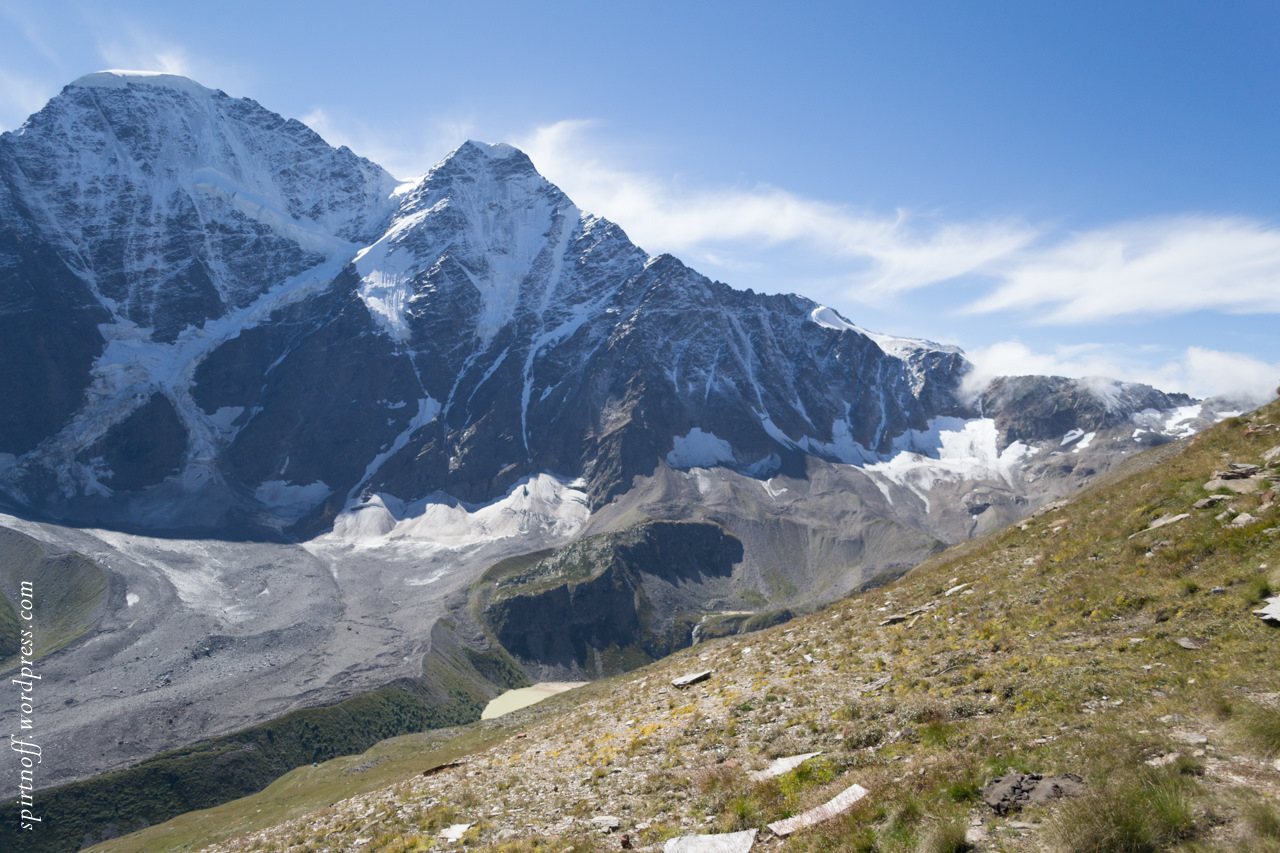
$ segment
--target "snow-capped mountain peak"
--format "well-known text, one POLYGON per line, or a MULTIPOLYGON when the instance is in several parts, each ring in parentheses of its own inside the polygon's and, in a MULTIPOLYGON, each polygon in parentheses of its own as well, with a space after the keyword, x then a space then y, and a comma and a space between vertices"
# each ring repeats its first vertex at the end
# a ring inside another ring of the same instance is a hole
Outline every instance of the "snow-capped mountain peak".
POLYGON ((211 90, 185 76, 165 72, 111 69, 84 75, 69 83, 71 87, 90 88, 124 88, 132 84, 167 88, 201 97, 212 95, 215 90, 211 90))
POLYGON ((587 502, 599 508, 660 468, 714 467, 765 478, 805 457, 871 467, 930 444, 919 436, 964 434, 946 446, 949 465, 981 436, 985 458, 1089 423, 1119 424, 1132 409, 1188 404, 1141 389, 1006 382, 973 404, 959 387, 970 366, 958 348, 873 332, 804 297, 759 295, 711 281, 669 255, 650 257, 610 221, 585 214, 512 145, 466 141, 415 182, 405 184, 346 149, 334 149, 302 124, 176 75, 107 70, 78 79, 15 133, 0 135, 0 344, 15 365, 0 387, 0 480, 15 499, 51 512, 156 525, 254 523, 316 530, 374 500, 409 507, 435 494, 481 506, 544 474, 582 485, 587 502), (1038 389, 1058 400, 1043 412, 1026 402, 1038 389))

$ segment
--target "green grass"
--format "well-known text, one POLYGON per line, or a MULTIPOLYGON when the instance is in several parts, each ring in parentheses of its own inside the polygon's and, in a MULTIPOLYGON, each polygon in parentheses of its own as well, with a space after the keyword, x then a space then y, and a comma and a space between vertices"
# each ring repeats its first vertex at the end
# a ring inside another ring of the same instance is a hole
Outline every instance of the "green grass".
POLYGON ((0 598, 0 671, 17 663, 19 620, 16 613, 17 596, 23 581, 30 583, 34 591, 33 620, 20 626, 34 629, 34 652, 37 659, 63 648, 83 635, 99 618, 106 604, 108 587, 106 574, 99 566, 81 555, 50 553, 42 543, 16 531, 0 528, 0 588, 4 593, 0 598))
POLYGON ((1263 756, 1269 758, 1280 754, 1280 709, 1249 702, 1233 709, 1231 729, 1234 735, 1248 747, 1263 756))
POLYGON ((1157 853, 1170 848, 1173 844, 1194 838, 1200 830, 1195 820, 1189 783, 1177 773, 1124 773, 1107 781, 1104 786, 1065 804, 1050 825, 1049 836, 1053 849, 1065 853, 1157 853))

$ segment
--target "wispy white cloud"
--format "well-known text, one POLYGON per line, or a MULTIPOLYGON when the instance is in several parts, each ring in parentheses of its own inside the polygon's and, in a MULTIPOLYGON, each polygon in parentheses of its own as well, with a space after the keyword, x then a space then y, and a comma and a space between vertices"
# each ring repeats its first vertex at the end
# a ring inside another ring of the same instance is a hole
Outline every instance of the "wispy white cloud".
POLYGON ((858 297, 883 296, 972 273, 1027 246, 1037 233, 1018 222, 934 223, 899 210, 892 216, 864 215, 841 206, 809 199, 773 186, 683 191, 655 178, 609 165, 593 147, 590 131, 597 125, 590 121, 563 121, 538 128, 517 143, 543 172, 586 209, 620 223, 637 243, 652 251, 709 252, 715 257, 713 246, 728 243, 774 245, 797 242, 850 264, 858 297))
POLYGON ((1280 313, 1280 230, 1250 220, 1222 217, 1183 217, 1118 225, 1074 235, 1048 247, 1012 255, 989 266, 998 283, 993 291, 969 306, 975 312, 1014 310, 1039 312, 1035 322, 1062 324, 1088 323, 1129 315, 1173 315, 1209 309, 1229 313, 1280 313))
POLYGON ((185 76, 196 77, 197 73, 186 48, 139 28, 127 27, 121 32, 99 39, 96 46, 99 55, 107 67, 115 69, 155 71, 185 76))
POLYGON ((1238 217, 1186 216, 1124 223, 1065 236, 1051 228, 1010 220, 942 221, 934 217, 900 211, 891 216, 863 213, 772 187, 681 190, 672 182, 615 167, 600 152, 598 124, 590 121, 563 121, 538 128, 517 142, 543 172, 585 208, 619 222, 638 243, 651 251, 672 251, 713 261, 731 258, 739 267, 751 263, 750 248, 797 244, 826 259, 828 269, 840 269, 822 288, 831 293, 831 279, 838 280, 845 299, 879 305, 907 292, 963 278, 981 294, 965 309, 972 313, 1015 312, 1034 324, 1085 324, 1113 318, 1167 316, 1205 310, 1232 313, 1280 313, 1280 228, 1238 217))
POLYGON ((1152 359, 1150 353, 1115 344, 1090 343, 1056 347, 1049 351, 1037 351, 1019 341, 1006 341, 969 350, 966 354, 976 367, 969 380, 970 387, 979 387, 998 375, 1101 376, 1148 384, 1166 391, 1179 391, 1201 397, 1225 394, 1244 397, 1258 405, 1273 398, 1280 379, 1280 363, 1268 363, 1250 355, 1191 346, 1172 358, 1152 359))

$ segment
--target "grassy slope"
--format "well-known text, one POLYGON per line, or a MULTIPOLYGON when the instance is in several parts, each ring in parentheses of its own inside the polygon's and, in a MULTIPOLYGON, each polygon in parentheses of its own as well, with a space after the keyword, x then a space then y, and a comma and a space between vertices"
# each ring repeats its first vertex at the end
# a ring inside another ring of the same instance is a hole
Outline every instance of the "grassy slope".
POLYGON ((37 540, 7 528, 0 528, 0 602, 0 670, 17 663, 18 622, 15 607, 21 581, 32 582, 35 592, 34 604, 35 652, 37 657, 47 656, 77 639, 94 624, 106 603, 108 588, 107 576, 98 565, 78 554, 51 555, 37 540))
MULTIPOLYGON (((1280 630, 1250 615, 1262 597, 1280 588, 1280 537, 1267 533, 1280 519, 1258 496, 1233 497, 1228 504, 1261 520, 1235 529, 1214 517, 1224 509, 1193 510, 1207 480, 1228 461, 1254 462, 1280 442, 1280 431, 1247 428, 1280 421, 1280 403, 1247 418, 1229 421, 1184 444, 1159 449, 1070 501, 1021 524, 937 555, 896 581, 759 635, 708 642, 543 709, 523 740, 488 745, 472 760, 489 768, 468 784, 472 800, 452 808, 448 818, 475 822, 473 850, 616 849, 617 841, 564 821, 539 830, 524 807, 547 797, 559 815, 619 808, 639 845, 656 845, 694 825, 707 831, 761 828, 758 849, 960 851, 969 822, 980 821, 981 848, 1003 850, 1280 850, 1280 770, 1271 763, 1280 752, 1280 669, 1275 666, 1280 630), (1085 779, 1087 795, 1000 818, 977 801, 980 786, 1009 767, 1045 773, 1075 772, 1085 779), (764 824, 821 802, 855 781, 871 789, 870 797, 844 817, 780 842, 764 824), (823 749, 824 758, 775 781, 754 784, 743 772, 773 756, 823 749), (658 694, 640 678, 666 679, 702 665, 715 667, 715 678, 679 696, 658 694), (500 844, 496 835, 513 804, 515 838, 500 844), (1188 512, 1191 516, 1152 532, 1146 527, 1161 515, 1188 512), (917 618, 885 627, 885 616, 921 610, 917 618), (537 766, 520 760, 536 752, 545 756, 537 766)), ((451 781, 430 779, 403 783, 377 796, 394 807, 367 814, 364 797, 225 846, 233 850, 295 851, 352 848, 387 852, 432 849, 451 781)), ((233 816, 208 841, 276 823, 285 811, 250 798, 226 806, 233 816)), ((165 849, 155 828, 112 850, 165 849)))

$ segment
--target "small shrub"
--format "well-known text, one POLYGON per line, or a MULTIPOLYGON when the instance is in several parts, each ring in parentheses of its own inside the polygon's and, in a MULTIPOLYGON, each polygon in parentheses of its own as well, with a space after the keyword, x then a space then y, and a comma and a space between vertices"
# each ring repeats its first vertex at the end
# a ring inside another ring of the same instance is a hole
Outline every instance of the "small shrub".
POLYGON ((936 823, 921 837, 916 848, 917 853, 964 853, 971 850, 972 846, 966 841, 966 829, 964 823, 957 819, 936 823))
POLYGON ((1243 811, 1243 817, 1245 824, 1252 836, 1258 839, 1275 840, 1280 840, 1280 814, 1271 804, 1260 801, 1255 801, 1246 806, 1243 811))
POLYGON ((1156 853, 1175 843, 1195 837, 1196 828, 1186 781, 1173 773, 1143 773, 1113 777, 1105 788, 1067 802, 1049 828, 1048 835, 1055 848, 1066 853, 1156 853))
POLYGON ((1242 594, 1249 605, 1258 605, 1276 594, 1276 590, 1271 583, 1269 577, 1265 574, 1252 576, 1244 582, 1242 594))
POLYGON ((1250 705, 1236 713, 1233 725, 1234 732, 1241 741, 1265 757, 1272 757, 1280 752, 1280 710, 1265 706, 1250 703, 1250 705))

